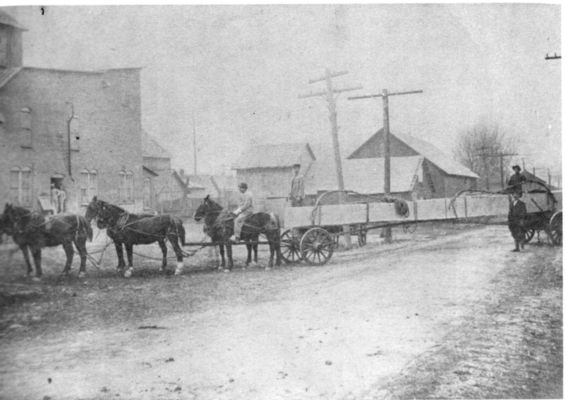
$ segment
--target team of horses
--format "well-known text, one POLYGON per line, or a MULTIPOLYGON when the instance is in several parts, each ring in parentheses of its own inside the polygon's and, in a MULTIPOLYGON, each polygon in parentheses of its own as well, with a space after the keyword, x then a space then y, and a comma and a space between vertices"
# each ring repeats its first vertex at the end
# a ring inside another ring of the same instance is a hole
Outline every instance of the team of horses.
MULTIPOLYGON (((121 207, 99 199, 95 196, 88 205, 84 216, 67 213, 47 217, 38 212, 7 203, 0 217, 0 244, 3 234, 9 235, 22 251, 27 268, 27 275, 31 276, 33 272, 29 254, 31 252, 35 268, 34 280, 42 277, 41 252, 44 247, 62 246, 66 255, 66 261, 62 274, 69 275, 75 247, 80 256, 79 278, 86 274, 87 251, 86 242, 93 240, 93 231, 90 223, 94 221, 99 229, 105 229, 108 236, 114 244, 118 260, 117 270, 126 277, 131 277, 133 273, 133 249, 135 245, 143 245, 158 243, 162 253, 161 271, 167 271, 167 241, 172 245, 177 262, 174 274, 179 275, 183 269, 183 257, 187 255, 182 249, 185 244, 185 229, 181 219, 170 215, 138 214, 129 212, 121 207), (124 248, 127 256, 127 266, 124 258, 124 248)), ((233 243, 229 239, 233 233, 235 215, 222 207, 207 196, 200 205, 193 216, 195 221, 204 221, 204 231, 219 248, 222 260, 220 268, 228 272, 233 269, 232 248, 233 243), (226 247, 228 262, 223 254, 226 247)), ((247 218, 242 229, 241 239, 246 245, 248 254, 246 266, 253 262, 257 264, 257 253, 259 237, 262 233, 267 239, 270 250, 270 258, 266 269, 273 267, 274 262, 280 266, 280 223, 276 214, 259 212, 247 218)))

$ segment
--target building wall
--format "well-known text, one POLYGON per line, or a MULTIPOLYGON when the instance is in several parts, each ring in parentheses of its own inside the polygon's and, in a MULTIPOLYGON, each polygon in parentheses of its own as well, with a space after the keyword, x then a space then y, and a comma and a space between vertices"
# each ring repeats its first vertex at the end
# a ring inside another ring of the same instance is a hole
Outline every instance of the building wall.
POLYGON ((0 25, 0 67, 17 67, 22 65, 22 31, 13 27, 6 25, 0 25))
POLYGON ((255 169, 237 170, 237 182, 246 182, 253 194, 259 197, 272 198, 286 198, 289 194, 291 186, 291 181, 293 174, 292 167, 286 167, 282 168, 267 168, 255 169))
POLYGON ((141 129, 140 81, 138 69, 113 70, 103 73, 90 73, 24 68, 0 90, 0 112, 6 117, 0 138, 0 204, 9 201, 9 189, 10 169, 14 167, 32 168, 32 208, 38 208, 36 197, 50 192, 50 177, 57 174, 64 177, 63 182, 67 195, 67 211, 84 212, 84 205, 79 200, 80 185, 80 172, 84 169, 97 172, 97 193, 100 198, 132 210, 142 209, 143 188, 141 129), (78 138, 72 137, 71 166, 72 177, 69 173, 67 159, 68 155, 67 120, 72 110, 69 103, 73 104, 78 124, 78 138), (133 202, 120 202, 121 170, 131 172, 133 177, 133 202), (22 109, 28 109, 31 122, 31 131, 22 130, 22 109))

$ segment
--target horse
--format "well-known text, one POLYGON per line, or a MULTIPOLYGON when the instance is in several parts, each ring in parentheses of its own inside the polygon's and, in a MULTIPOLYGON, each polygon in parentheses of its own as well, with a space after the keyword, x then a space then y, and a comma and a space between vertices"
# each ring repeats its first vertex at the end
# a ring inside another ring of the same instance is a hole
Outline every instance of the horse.
POLYGON ((6 204, 4 211, 0 218, 0 232, 10 235, 22 251, 27 268, 27 277, 33 273, 29 257, 30 250, 34 260, 36 274, 35 279, 40 279, 42 275, 41 260, 41 249, 45 247, 52 247, 62 245, 66 254, 66 262, 62 273, 68 276, 74 253, 73 242, 80 255, 80 261, 79 277, 83 277, 86 273, 86 260, 87 256, 86 241, 92 241, 93 235, 92 229, 84 217, 73 214, 59 214, 48 219, 39 213, 30 211, 28 209, 10 204, 6 204))
MULTIPOLYGON (((227 272, 231 271, 233 267, 232 250, 232 244, 229 239, 233 233, 234 227, 234 214, 226 210, 207 196, 195 212, 193 217, 197 222, 203 219, 205 225, 204 230, 210 237, 213 242, 218 243, 221 257, 221 268, 227 272), (226 269, 226 263, 224 255, 224 246, 226 246, 228 261, 228 269, 226 269)), ((254 250, 254 260, 257 264, 257 252, 259 235, 264 234, 267 238, 270 249, 270 258, 266 269, 272 268, 273 264, 274 254, 276 257, 276 265, 281 265, 280 256, 280 225, 279 220, 275 214, 259 212, 251 215, 245 220, 240 237, 246 244, 248 255, 246 263, 246 268, 252 261, 251 251, 254 250)))
POLYGON ((133 246, 140 244, 149 244, 157 242, 161 249, 163 257, 161 271, 165 272, 167 265, 167 251, 166 240, 168 239, 172 246, 177 258, 177 266, 174 275, 179 275, 183 268, 183 252, 179 244, 185 245, 185 230, 180 219, 168 215, 138 214, 130 213, 120 207, 98 199, 95 195, 87 207, 85 217, 89 224, 93 219, 97 219, 97 224, 100 229, 106 229, 108 235, 114 243, 118 258, 118 264, 117 269, 122 272, 125 268, 124 277, 130 278, 133 272, 133 246), (124 261, 122 245, 125 247, 128 261, 127 269, 124 261))

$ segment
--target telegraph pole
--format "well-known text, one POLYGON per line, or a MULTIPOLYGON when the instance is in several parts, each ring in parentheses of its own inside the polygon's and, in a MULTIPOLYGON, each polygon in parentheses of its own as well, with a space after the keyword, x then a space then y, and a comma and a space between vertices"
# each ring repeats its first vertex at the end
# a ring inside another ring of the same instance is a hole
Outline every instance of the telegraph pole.
POLYGON ((192 117, 193 137, 193 152, 194 170, 194 174, 196 177, 197 173, 197 152, 196 133, 195 118, 193 113, 192 117))
MULTIPOLYGON (((389 112, 389 97, 391 96, 423 93, 422 90, 389 93, 387 89, 383 89, 381 94, 349 97, 348 100, 353 100, 373 98, 382 98, 383 106, 383 119, 384 141, 384 194, 386 197, 390 195, 391 186, 390 157, 391 159, 390 150, 390 135, 389 112)), ((385 230, 385 239, 386 243, 391 243, 392 239, 391 234, 391 228, 387 227, 385 230)))
MULTIPOLYGON (((339 197, 339 203, 343 202, 344 181, 338 136, 338 130, 336 106, 336 96, 343 92, 362 89, 362 86, 340 89, 334 89, 332 83, 332 79, 339 76, 346 75, 349 71, 332 72, 326 67, 324 76, 319 78, 309 80, 308 83, 311 84, 323 81, 326 81, 326 91, 311 93, 303 95, 298 95, 301 99, 320 96, 325 96, 328 103, 328 108, 330 113, 329 118, 331 125, 331 133, 333 145, 337 180, 338 182, 338 189, 341 191, 339 197)), ((349 226, 344 226, 346 248, 351 248, 351 239, 349 233, 349 226)))

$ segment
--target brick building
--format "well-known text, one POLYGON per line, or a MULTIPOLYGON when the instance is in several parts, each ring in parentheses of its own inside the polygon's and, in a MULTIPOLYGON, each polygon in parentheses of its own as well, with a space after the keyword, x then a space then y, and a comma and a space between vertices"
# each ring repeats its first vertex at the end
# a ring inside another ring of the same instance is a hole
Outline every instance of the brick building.
POLYGON ((84 212, 84 207, 94 195, 133 211, 142 209, 143 190, 140 89, 140 69, 134 68, 87 72, 26 67, 22 65, 22 34, 25 30, 5 12, 0 11, 0 204, 8 201, 33 209, 48 209, 53 199, 53 186, 63 188, 66 194, 65 211, 84 212))

